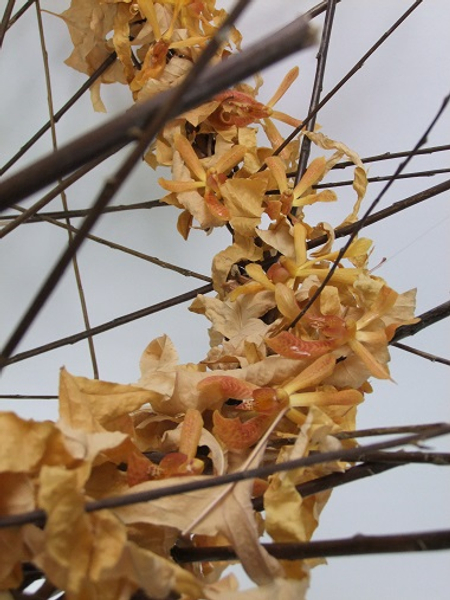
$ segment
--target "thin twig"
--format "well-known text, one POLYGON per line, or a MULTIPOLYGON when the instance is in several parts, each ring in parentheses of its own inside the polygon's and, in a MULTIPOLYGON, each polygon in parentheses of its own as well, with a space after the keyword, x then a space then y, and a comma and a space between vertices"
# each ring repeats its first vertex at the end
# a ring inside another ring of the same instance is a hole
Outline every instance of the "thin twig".
POLYGON ((398 342, 391 344, 395 347, 434 362, 440 363, 445 365, 450 366, 450 360, 418 349, 412 347, 398 342))
POLYGON ((199 294, 206 294, 213 290, 212 283, 177 296, 174 296, 166 300, 124 315, 94 327, 87 331, 83 331, 17 354, 12 356, 4 362, 4 366, 15 363, 64 346, 74 344, 85 339, 88 335, 93 336, 97 335, 139 319, 161 311, 193 299, 199 294))
MULTIPOLYGON (((72 209, 67 211, 54 211, 40 212, 35 216, 26 219, 25 224, 30 223, 37 223, 42 222, 43 219, 52 219, 56 220, 69 218, 70 219, 84 217, 89 213, 89 209, 72 209)), ((136 210, 143 210, 161 207, 167 207, 171 205, 159 200, 152 200, 125 205, 107 206, 103 212, 103 215, 118 212, 124 212, 136 210)), ((16 219, 18 215, 2 215, 0 221, 7 221, 16 219)), ((13 208, 18 209, 14 206, 13 208)))
MULTIPOLYGON (((427 177, 450 173, 450 168, 443 168, 441 169, 435 169, 424 171, 420 171, 400 174, 396 179, 403 179, 427 177)), ((312 186, 315 189, 338 187, 353 185, 353 180, 346 180, 344 181, 323 183, 312 186)), ((389 180, 393 175, 387 175, 385 176, 376 176, 367 178, 368 183, 377 183, 389 180)))
MULTIPOLYGON (((38 211, 49 203, 63 191, 101 163, 103 159, 95 159, 82 167, 66 178, 60 181, 57 186, 56 186, 30 207, 25 210, 18 205, 12 204, 10 207, 22 212, 17 216, 0 230, 0 239, 10 233, 17 227, 35 215, 38 211)), ((85 212, 89 214, 89 209, 85 212)))
MULTIPOLYGON (((136 104, 130 110, 62 147, 58 151, 39 160, 0 183, 0 209, 7 208, 94 159, 106 158, 128 144, 136 140, 136 131, 140 129, 145 121, 152 119, 161 106, 167 106, 168 100, 173 92, 173 88, 144 102, 136 104)), ((299 17, 290 24, 239 53, 229 56, 226 60, 206 69, 196 85, 191 87, 183 98, 178 109, 167 117, 172 118, 208 100, 215 94, 292 54, 314 44, 314 37, 304 17, 299 17)))
MULTIPOLYGON (((343 449, 322 453, 318 453, 296 459, 275 464, 265 465, 252 469, 230 473, 218 476, 201 478, 195 481, 189 481, 152 490, 110 497, 88 502, 85 506, 86 512, 93 512, 99 510, 116 508, 142 502, 147 502, 169 496, 173 496, 203 489, 207 489, 231 483, 257 478, 263 478, 277 473, 305 467, 337 461, 348 462, 360 462, 365 460, 367 454, 377 451, 411 444, 415 445, 425 440, 450 433, 450 424, 444 424, 437 427, 432 427, 427 431, 395 439, 349 449, 343 449)), ((28 523, 45 523, 46 513, 42 510, 35 510, 27 513, 8 515, 0 518, 0 528, 22 525, 28 523)))
MULTIPOLYGON (((51 80, 48 58, 41 12, 40 0, 36 0, 35 4, 38 30, 44 69, 44 75, 47 93, 47 98, 53 150, 56 151, 58 147, 56 131, 56 124, 54 118, 54 109, 51 80)), ((71 260, 84 324, 86 332, 91 328, 87 305, 87 302, 82 282, 77 256, 75 254, 71 260)), ((94 379, 99 379, 98 363, 92 336, 88 336, 87 339, 94 379)), ((66 194, 63 189, 60 194, 63 208, 67 213, 68 209, 68 202, 66 194)), ((67 229, 69 245, 73 243, 73 233, 70 228, 70 219, 66 218, 67 229)), ((61 180, 57 183, 61 184, 61 180)))
POLYGON ((425 451, 417 452, 409 452, 401 450, 394 452, 375 452, 367 455, 367 460, 371 462, 385 462, 399 464, 431 464, 437 466, 450 466, 450 453, 440 452, 429 452, 425 451))
MULTIPOLYGON (((186 277, 192 277, 203 281, 210 282, 212 278, 183 267, 162 260, 157 257, 143 253, 93 234, 87 234, 85 238, 97 243, 122 252, 132 256, 146 261, 165 269, 171 270, 180 274, 186 277)), ((66 230, 73 234, 77 234, 79 229, 69 224, 64 224, 53 218, 38 214, 35 218, 39 221, 48 223, 66 230)), ((25 212, 25 210, 17 204, 16 209, 25 212)))
MULTIPOLYGON (((305 130, 310 131, 314 130, 320 97, 322 91, 327 57, 330 41, 336 6, 336 0, 329 0, 327 4, 324 23, 320 45, 316 58, 317 62, 310 102, 308 113, 315 115, 308 120, 305 130)), ((304 136, 302 141, 294 185, 297 185, 306 170, 311 148, 311 141, 308 137, 304 136)))
POLYGON ((403 171, 415 155, 415 153, 422 145, 426 143, 428 136, 446 108, 450 98, 450 94, 444 98, 441 106, 424 133, 420 138, 408 157, 398 166, 395 172, 369 207, 360 221, 358 226, 351 233, 348 240, 340 250, 336 259, 331 266, 327 274, 317 289, 297 316, 288 327, 293 327, 307 312, 319 297, 323 290, 329 282, 345 254, 370 215, 392 185, 396 180, 397 176, 403 171))
POLYGON ((15 394, 0 394, 0 399, 26 400, 34 399, 39 400, 49 400, 49 399, 53 400, 58 399, 58 395, 37 395, 15 394))
MULTIPOLYGON (((55 113, 54 118, 56 124, 83 95, 92 85, 115 61, 117 57, 114 51, 104 61, 63 106, 60 110, 55 113)), ((50 119, 22 146, 4 166, 0 168, 0 176, 4 175, 46 132, 50 130, 51 124, 50 119)), ((63 174, 60 174, 51 181, 59 179, 63 174)), ((65 174, 71 171, 66 171, 65 174)))
POLYGON ((15 0, 9 0, 5 8, 4 12, 0 26, 0 48, 2 47, 4 39, 8 26, 13 9, 15 4, 15 0))
MULTIPOLYGON (((364 164, 374 162, 394 159, 407 157, 410 153, 410 149, 409 151, 388 152, 363 158, 361 160, 364 164)), ((432 147, 424 148, 417 151, 416 155, 423 155, 438 152, 446 151, 450 150, 450 144, 445 145, 435 146, 432 147)), ((343 161, 333 166, 333 170, 343 169, 349 167, 354 167, 354 163, 351 161, 343 161)))
MULTIPOLYGON (((358 466, 351 467, 344 472, 332 473, 300 484, 296 486, 296 490, 303 498, 344 485, 372 476, 377 475, 402 465, 401 463, 394 463, 366 461, 358 466)), ((264 500, 263 496, 259 496, 252 499, 252 505, 254 510, 260 512, 264 510, 264 500)))
POLYGON ((9 21, 7 26, 7 30, 14 25, 23 14, 34 4, 35 0, 27 0, 23 6, 19 9, 9 21))
MULTIPOLYGON (((359 534, 349 538, 299 543, 263 543, 263 547, 274 557, 285 560, 300 560, 322 557, 346 556, 384 553, 415 552, 445 550, 450 549, 450 530, 418 532, 406 534, 375 536, 367 536, 359 534)), ((172 549, 172 556, 177 562, 182 563, 213 561, 231 561, 237 559, 237 555, 231 546, 205 548, 199 547, 182 548, 177 546, 172 549)))

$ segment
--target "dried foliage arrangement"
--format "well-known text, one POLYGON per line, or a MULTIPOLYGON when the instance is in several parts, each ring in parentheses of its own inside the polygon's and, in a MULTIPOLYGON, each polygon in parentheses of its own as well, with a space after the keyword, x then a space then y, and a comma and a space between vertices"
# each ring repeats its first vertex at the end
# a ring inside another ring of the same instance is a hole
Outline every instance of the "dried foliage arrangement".
MULTIPOLYGON (((229 228, 233 242, 212 259, 213 296, 199 294, 189 308, 209 320, 210 351, 198 364, 180 364, 174 345, 166 335, 151 341, 141 357, 141 379, 133 386, 77 377, 61 370, 58 423, 25 421, 11 413, 0 414, 0 515, 28 515, 21 524, 0 530, 0 585, 5 599, 36 568, 47 578, 50 591, 63 590, 68 600, 148 598, 227 599, 304 598, 310 570, 321 559, 271 554, 259 539, 264 532, 278 545, 309 543, 331 491, 324 484, 307 493, 307 486, 351 471, 361 452, 353 436, 357 407, 372 390, 369 380, 390 379, 388 347, 399 327, 415 324, 415 290, 399 293, 370 271, 371 240, 358 236, 357 223, 367 187, 366 171, 357 153, 341 142, 330 139, 314 123, 307 128, 299 120, 276 109, 277 102, 296 81, 297 68, 285 75, 273 97, 265 99, 262 79, 236 85, 165 123, 144 156, 151 167, 169 166, 173 177, 158 179, 166 194, 162 201, 179 208, 178 231, 187 241, 191 229, 229 228), (342 224, 309 223, 308 208, 315 203, 340 201, 336 192, 319 185, 331 168, 344 159, 354 163, 354 202, 342 224), (223 575, 226 551, 239 560, 257 588, 239 592, 234 574, 223 575), (335 229, 354 227, 350 242, 337 251, 335 229), (301 132, 285 144, 276 122, 285 122, 301 132), (305 139, 324 154, 302 166, 308 155, 299 145, 305 139)), ((112 52, 118 58, 91 87, 94 109, 105 110, 100 95, 101 83, 119 82, 128 85, 137 104, 183 82, 227 15, 211 1, 151 0, 123 1, 75 0, 63 15, 75 48, 66 63, 90 76, 112 52)), ((219 43, 211 62, 222 62, 239 49, 240 33, 231 26, 228 42, 219 43)), ((448 431, 444 428, 432 428, 429 436, 448 431)))

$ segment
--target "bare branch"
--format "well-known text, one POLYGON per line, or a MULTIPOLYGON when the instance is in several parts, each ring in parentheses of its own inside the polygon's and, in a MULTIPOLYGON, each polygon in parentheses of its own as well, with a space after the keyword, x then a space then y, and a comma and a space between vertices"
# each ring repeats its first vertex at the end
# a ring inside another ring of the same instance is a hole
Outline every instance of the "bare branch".
POLYGON ((431 325, 436 323, 450 315, 450 301, 448 301, 436 307, 435 307, 419 316, 420 320, 418 323, 400 326, 397 330, 393 338, 390 343, 392 345, 401 340, 407 337, 412 336, 431 325))
MULTIPOLYGON (((408 156, 411 151, 410 150, 406 151, 392 152, 387 152, 377 155, 365 157, 361 159, 363 163, 368 163, 386 160, 401 158, 408 156)), ((450 144, 445 145, 435 146, 432 147, 424 148, 417 151, 416 155, 423 155, 438 152, 446 151, 450 150, 450 144)), ((351 161, 344 161, 334 165, 333 170, 341 169, 349 167, 354 167, 354 163, 351 161)))
POLYGON ((0 48, 2 47, 5 35, 8 28, 9 20, 10 22, 10 17, 14 8, 15 0, 9 0, 5 8, 0 26, 0 48))
POLYGON ((151 315, 171 307, 193 299, 199 294, 205 294, 212 291, 212 284, 207 285, 168 299, 145 308, 126 314, 85 331, 69 336, 17 354, 4 361, 4 366, 15 363, 64 346, 73 344, 85 339, 89 336, 94 336, 141 318, 151 315))
POLYGON ((390 344, 395 347, 416 355, 431 361, 440 363, 445 365, 450 366, 450 360, 418 349, 412 347, 398 342, 390 344))
MULTIPOLYGON (((307 121, 306 131, 314 131, 320 96, 322 92, 327 57, 330 41, 336 6, 336 0, 329 0, 327 3, 325 18, 319 50, 316 57, 317 61, 314 81, 311 96, 308 114, 315 115, 307 121)), ((306 170, 310 154, 311 142, 309 138, 304 135, 302 142, 295 178, 294 186, 298 183, 306 170)))
MULTIPOLYGON (((300 543, 266 543, 262 546, 274 557, 285 560, 299 560, 323 557, 360 555, 382 553, 417 552, 439 550, 445 550, 450 548, 450 530, 418 532, 406 534, 375 536, 356 535, 350 538, 300 543)), ((237 556, 231 546, 202 548, 186 548, 176 547, 172 549, 172 556, 178 563, 213 561, 229 561, 236 560, 237 556)))

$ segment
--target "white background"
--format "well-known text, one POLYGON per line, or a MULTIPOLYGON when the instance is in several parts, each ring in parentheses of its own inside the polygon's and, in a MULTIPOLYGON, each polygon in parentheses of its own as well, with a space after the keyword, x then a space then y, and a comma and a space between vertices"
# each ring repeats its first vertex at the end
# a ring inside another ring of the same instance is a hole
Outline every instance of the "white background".
MULTIPOLYGON (((448 72, 450 9, 446 0, 426 0, 321 112, 318 120, 325 134, 346 144, 363 156, 411 149, 437 111, 450 86, 448 72)), ((324 511, 315 539, 438 529, 449 526, 450 484, 444 467, 410 465, 336 490, 324 511)), ((449 299, 449 192, 366 229, 375 244, 372 267, 384 257, 388 260, 376 272, 399 292, 418 287, 417 315, 449 299)), ((308 599, 358 600, 448 598, 449 552, 333 559, 314 571, 308 599)), ((204 284, 88 241, 78 255, 92 326, 204 284)), ((6 35, 0 59, 1 88, 0 157, 2 165, 48 118, 46 95, 35 12, 32 7, 6 35)), ((392 348, 391 372, 396 383, 373 381, 374 390, 359 411, 358 427, 449 421, 449 369, 392 348)), ((207 321, 182 305, 95 337, 101 379, 126 383, 138 380, 140 354, 151 339, 167 332, 178 348, 181 362, 196 362, 207 354, 207 321)), ((226 231, 215 231, 210 237, 195 231, 187 244, 175 231, 177 210, 169 207, 104 216, 94 230, 97 235, 208 275, 212 256, 230 242, 226 231)), ((64 231, 47 224, 26 224, 2 240, 0 256, 1 339, 5 341, 67 242, 64 231)), ((327 93, 411 3, 403 0, 342 0, 337 7, 323 92, 327 93)), ((0 380, 0 394, 57 394, 58 370, 63 364, 74 374, 92 376, 86 341, 9 366, 0 380)), ((72 272, 68 272, 17 351, 22 351, 82 330, 83 326, 72 272)), ((290 66, 299 64, 300 77, 278 107, 302 119, 308 110, 317 48, 295 55, 265 72, 261 100, 268 100, 290 66)), ((62 64, 72 49, 64 22, 47 14, 43 16, 51 68, 55 108, 59 108, 86 79, 62 64)), ((314 4, 303 0, 254 1, 239 24, 246 45, 267 35, 314 4)), ((58 123, 58 139, 61 144, 131 106, 130 94, 123 88, 113 85, 103 92, 109 115, 94 114, 87 94, 58 123)), ((119 160, 116 155, 68 191, 70 208, 87 208, 119 160)), ((161 193, 152 170, 142 164, 114 201, 121 204, 159 198, 161 193)), ((450 357, 448 319, 405 341, 426 351, 450 357)), ((34 419, 57 418, 55 401, 0 401, 0 407, 34 419)), ((446 176, 398 181, 383 199, 382 208, 443 180, 446 176)), ((415 158, 408 171, 450 167, 448 152, 415 158)), ((428 140, 429 146, 449 143, 450 113, 448 109, 428 140)), ((16 165, 15 171, 52 149, 48 134, 16 165)), ((306 217, 338 224, 339 216, 334 208, 315 208, 306 217)), ((396 160, 370 164, 369 175, 389 175, 395 170, 396 160)), ((353 201, 351 188, 336 188, 346 215, 353 201)), ((65 2, 47 1, 42 6, 56 12, 65 7, 65 2)), ((370 186, 365 206, 377 196, 382 184, 370 186)), ((348 179, 349 170, 332 173, 328 180, 348 179)), ((449 449, 448 439, 431 442, 433 448, 449 449)), ((57 198, 47 209, 60 210, 60 202, 57 198)), ((319 33, 322 19, 315 20, 319 33)))

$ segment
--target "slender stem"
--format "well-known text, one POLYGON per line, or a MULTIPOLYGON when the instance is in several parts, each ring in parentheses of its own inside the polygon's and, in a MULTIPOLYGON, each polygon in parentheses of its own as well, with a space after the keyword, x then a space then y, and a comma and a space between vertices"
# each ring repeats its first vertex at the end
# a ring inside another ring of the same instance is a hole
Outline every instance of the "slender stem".
POLYGON ((376 452, 367 455, 367 460, 375 462, 385 462, 399 464, 410 464, 414 463, 419 464, 431 464, 437 466, 446 466, 450 465, 450 453, 440 452, 409 452, 401 450, 394 452, 376 452))
MULTIPOLYGON (((351 467, 342 473, 332 473, 298 485, 297 484, 296 489, 303 498, 344 485, 372 476, 382 473, 402 465, 402 463, 394 463, 366 461, 358 466, 351 467)), ((259 512, 264 510, 264 501, 263 496, 252 498, 252 505, 254 510, 259 512)))
MULTIPOLYGON (((318 53, 316 57, 317 61, 315 75, 308 113, 315 115, 307 121, 306 131, 314 131, 320 96, 322 91, 327 57, 331 36, 332 27, 334 19, 336 4, 336 0, 328 0, 326 10, 324 23, 320 45, 318 53)), ((305 172, 309 158, 311 145, 311 141, 308 137, 304 136, 302 142, 297 169, 295 177, 295 186, 297 184, 305 172)))
POLYGON ((346 439, 352 439, 362 437, 368 437, 384 435, 389 435, 407 433, 417 433, 423 431, 425 431, 431 427, 437 427, 443 424, 441 423, 430 423, 426 424, 399 426, 378 427, 352 431, 344 431, 334 434, 334 437, 341 440, 346 439))
POLYGON ((318 298, 331 279, 339 264, 346 252, 372 212, 395 181, 397 177, 406 167, 415 155, 416 151, 427 141, 428 136, 446 108, 450 98, 450 94, 444 98, 441 106, 424 133, 420 138, 408 157, 400 164, 391 178, 383 188, 379 194, 371 204, 355 229, 350 234, 349 238, 345 244, 340 250, 336 259, 331 266, 327 274, 307 303, 292 322, 289 327, 293 327, 307 312, 318 298))
POLYGON ((34 4, 35 0, 27 0, 23 6, 19 9, 9 21, 7 26, 7 30, 14 25, 23 14, 34 4))
POLYGON ((37 395, 15 394, 0 394, 0 399, 26 400, 32 399, 41 400, 49 400, 49 399, 53 400, 58 399, 58 395, 37 395))
MULTIPOLYGON (((211 277, 199 273, 162 260, 157 257, 151 256, 116 243, 101 237, 91 234, 87 234, 85 238, 97 243, 146 261, 156 265, 162 268, 174 271, 186 277, 193 277, 203 281, 211 282, 211 277)), ((79 229, 69 224, 64 224, 53 218, 43 215, 38 214, 35 219, 39 222, 46 222, 66 230, 73 234, 77 234, 79 229)), ((16 209, 25 212, 25 210, 17 204, 16 209)), ((68 211, 63 211, 67 214, 68 211)))
POLYGON ((391 344, 395 347, 416 355, 431 361, 440 363, 445 365, 450 366, 450 360, 418 349, 412 347, 398 342, 391 344))
POLYGON ((9 21, 15 4, 15 0, 9 0, 5 8, 1 23, 0 24, 0 48, 2 47, 5 35, 8 28, 9 21))
POLYGON ((213 290, 212 283, 201 287, 150 306, 124 315, 94 327, 87 331, 83 331, 17 354, 4 361, 4 366, 12 364, 67 345, 71 345, 83 340, 90 336, 94 336, 153 314, 193 299, 199 294, 206 294, 213 290))
MULTIPOLYGON (((404 179, 424 177, 429 177, 448 173, 450 172, 450 168, 444 168, 440 169, 435 169, 424 171, 411 172, 400 174, 396 179, 404 179)), ((349 186, 354 184, 353 180, 346 180, 344 181, 323 183, 312 186, 315 189, 331 188, 336 187, 349 186)), ((370 183, 376 183, 380 182, 387 181, 393 176, 388 175, 386 176, 380 176, 368 177, 367 180, 370 183)))
MULTIPOLYGON (((36 216, 30 217, 26 219, 25 223, 37 223, 41 222, 45 219, 51 219, 55 220, 68 218, 72 219, 86 216, 90 209, 72 209, 67 211, 53 211, 41 212, 36 216)), ((158 207, 168 207, 169 205, 159 200, 151 200, 142 202, 125 205, 118 205, 106 207, 102 214, 107 214, 111 213, 150 209, 158 207)), ((1 218, 2 221, 13 220, 17 219, 18 215, 3 215, 1 218)), ((19 210, 16 205, 12 208, 19 210)))
MULTIPOLYGON (((56 124, 54 120, 54 107, 51 80, 44 30, 41 13, 40 0, 36 0, 35 5, 39 36, 44 69, 44 75, 47 93, 47 98, 53 150, 56 151, 58 147, 56 131, 56 124)), ((72 261, 72 265, 84 324, 86 332, 91 328, 86 299, 81 277, 77 256, 73 254, 72 261)), ((98 363, 93 340, 89 335, 87 339, 94 379, 99 379, 98 363)), ((63 189, 60 194, 63 208, 67 213, 68 209, 68 202, 66 194, 63 189)), ((69 245, 73 243, 73 233, 70 228, 70 219, 66 218, 67 229, 69 245)), ((61 184, 61 180, 57 183, 61 184)))
MULTIPOLYGON (((435 531, 417 532, 406 534, 375 536, 367 536, 359 534, 349 538, 299 543, 263 543, 263 547, 274 557, 285 560, 300 560, 323 557, 345 556, 386 553, 415 552, 442 550, 450 549, 450 530, 435 531)), ((172 556, 177 562, 182 563, 213 561, 229 561, 236 560, 237 556, 233 548, 229 546, 205 548, 199 547, 182 548, 178 546, 172 549, 172 556)))
MULTIPOLYGON (((406 151, 392 152, 387 152, 377 155, 366 157, 361 159, 363 163, 368 163, 399 158, 403 158, 409 155, 410 150, 406 151)), ((435 146, 432 147, 423 148, 417 151, 416 155, 423 155, 438 152, 446 151, 450 150, 450 144, 445 145, 435 146)), ((351 161, 344 161, 335 165, 332 170, 342 169, 349 167, 354 167, 354 163, 351 161)))

